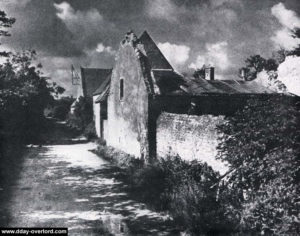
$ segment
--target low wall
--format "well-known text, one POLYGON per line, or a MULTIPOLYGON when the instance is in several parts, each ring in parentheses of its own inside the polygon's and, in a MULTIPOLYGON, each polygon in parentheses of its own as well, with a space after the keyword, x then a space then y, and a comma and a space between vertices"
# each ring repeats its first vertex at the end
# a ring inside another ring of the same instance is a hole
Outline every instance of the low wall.
POLYGON ((182 159, 190 161, 194 159, 205 162, 210 165, 213 169, 218 171, 222 174, 226 172, 229 169, 221 161, 214 159, 217 153, 218 137, 216 126, 224 122, 224 116, 203 115, 199 116, 182 114, 173 114, 164 112, 158 117, 157 124, 157 156, 162 158, 171 155, 179 155, 182 159))

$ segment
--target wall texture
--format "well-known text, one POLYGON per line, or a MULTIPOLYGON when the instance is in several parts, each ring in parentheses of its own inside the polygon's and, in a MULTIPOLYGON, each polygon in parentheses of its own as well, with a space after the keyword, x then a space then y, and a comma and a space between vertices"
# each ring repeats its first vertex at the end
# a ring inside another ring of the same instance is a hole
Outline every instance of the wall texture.
POLYGON ((107 127, 108 131, 106 140, 108 145, 112 146, 137 157, 146 157, 148 154, 148 140, 147 142, 148 130, 147 128, 148 124, 148 96, 142 72, 141 67, 133 47, 129 44, 121 44, 117 55, 115 67, 113 71, 111 80, 110 91, 108 98, 108 120, 107 127), (124 79, 124 95, 123 99, 120 99, 120 79, 124 79))
POLYGON ((101 129, 100 124, 100 103, 95 103, 96 98, 97 100, 98 95, 94 96, 93 97, 93 113, 94 113, 93 117, 95 125, 95 126, 97 137, 100 137, 100 132, 101 134, 100 127, 101 129))
POLYGON ((168 155, 178 155, 183 159, 188 160, 192 160, 196 159, 207 163, 222 174, 228 170, 224 163, 215 159, 217 152, 216 148, 218 144, 218 134, 215 126, 224 122, 224 116, 203 115, 199 116, 182 114, 175 114, 164 112, 158 117, 157 124, 157 156, 162 158, 168 155))

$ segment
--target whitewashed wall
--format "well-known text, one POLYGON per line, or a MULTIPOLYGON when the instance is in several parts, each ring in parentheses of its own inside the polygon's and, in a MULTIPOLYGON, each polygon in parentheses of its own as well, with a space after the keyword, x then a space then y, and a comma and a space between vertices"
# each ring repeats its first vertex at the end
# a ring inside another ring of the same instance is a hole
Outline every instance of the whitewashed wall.
POLYGON ((179 155, 182 159, 190 161, 195 159, 206 163, 211 166, 214 170, 218 171, 222 174, 228 170, 224 163, 216 159, 218 140, 218 134, 215 126, 224 122, 224 116, 217 116, 207 115, 197 116, 182 114, 173 114, 164 112, 159 117, 157 121, 157 156, 163 158, 169 155, 179 155))

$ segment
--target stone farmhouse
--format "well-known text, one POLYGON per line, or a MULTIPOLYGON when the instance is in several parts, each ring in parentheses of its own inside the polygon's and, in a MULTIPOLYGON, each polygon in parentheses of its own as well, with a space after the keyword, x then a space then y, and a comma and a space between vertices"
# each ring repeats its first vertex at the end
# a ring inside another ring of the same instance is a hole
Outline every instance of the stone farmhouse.
MULTIPOLYGON (((184 76, 176 72, 161 52, 155 43, 145 30, 139 38, 131 31, 125 35, 125 39, 121 42, 114 67, 111 73, 98 76, 99 84, 97 89, 93 84, 94 117, 97 135, 106 141, 108 145, 116 148, 134 156, 148 161, 154 158, 170 155, 178 155, 182 158, 188 160, 196 159, 206 162, 214 168, 222 173, 226 171, 224 164, 214 159, 217 153, 218 137, 216 126, 224 122, 224 116, 232 114, 250 98, 266 99, 277 94, 254 81, 232 80, 214 80, 214 68, 205 68, 205 79, 184 76)), ((88 78, 84 71, 83 81, 88 78)))

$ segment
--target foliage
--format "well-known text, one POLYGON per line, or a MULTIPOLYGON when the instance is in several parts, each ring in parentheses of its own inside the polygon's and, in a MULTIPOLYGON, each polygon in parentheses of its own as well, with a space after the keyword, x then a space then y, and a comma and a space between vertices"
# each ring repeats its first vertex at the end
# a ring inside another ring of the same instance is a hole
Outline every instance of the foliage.
MULTIPOLYGON (((298 46, 292 50, 287 53, 289 55, 298 56, 299 58, 300 54, 300 44, 298 44, 298 46)), ((293 30, 292 33, 292 37, 297 39, 300 40, 300 28, 297 28, 293 30)))
POLYGON ((84 131, 84 130, 93 120, 93 107, 92 98, 84 97, 79 97, 79 98, 75 103, 73 114, 69 114, 69 116, 67 120, 69 126, 76 129, 80 131, 84 131))
POLYGON ((219 129, 224 135, 219 146, 219 158, 229 163, 230 167, 233 171, 229 177, 228 184, 230 190, 234 195, 239 197, 238 203, 235 207, 241 212, 241 228, 246 231, 256 234, 263 233, 268 233, 274 235, 297 235, 300 229, 299 224, 299 188, 298 184, 300 163, 298 155, 300 150, 299 141, 299 108, 289 99, 282 97, 279 97, 266 100, 250 100, 247 105, 243 110, 237 112, 235 116, 228 118, 228 122, 220 126, 219 129))
POLYGON ((199 68, 194 71, 193 76, 194 78, 199 79, 197 78, 205 79, 205 66, 204 64, 200 70, 199 68))
POLYGON ((178 157, 169 157, 152 162, 144 165, 138 160, 133 159, 126 169, 127 183, 134 196, 139 196, 140 200, 148 203, 160 210, 166 210, 171 213, 178 226, 188 230, 192 235, 199 235, 200 233, 211 234, 223 233, 231 231, 235 222, 228 217, 226 206, 222 202, 218 201, 218 185, 214 184, 218 182, 219 175, 215 172, 207 164, 203 164, 196 161, 191 162, 187 162, 178 157))
POLYGON ((70 111, 71 106, 74 101, 74 98, 70 97, 62 97, 59 99, 54 100, 52 104, 48 107, 48 116, 61 120, 66 120, 67 116, 70 111))
POLYGON ((272 58, 275 60, 278 65, 285 61, 285 59, 288 54, 288 52, 284 49, 282 48, 278 50, 273 52, 272 54, 272 58))
POLYGON ((58 86, 49 83, 46 78, 41 76, 40 65, 34 67, 33 62, 36 55, 35 51, 26 51, 24 52, 10 55, 4 64, 0 65, 0 116, 2 128, 1 131, 1 138, 4 140, 9 140, 12 142, 18 142, 25 143, 38 141, 40 132, 47 127, 43 126, 46 124, 43 112, 45 108, 53 99, 53 94, 57 93, 58 86))
MULTIPOLYGON (((6 13, 4 11, 0 10, 0 36, 10 36, 10 35, 6 29, 2 29, 5 28, 10 28, 15 22, 15 20, 16 19, 7 17, 6 13)), ((8 52, 2 51, 1 53, 0 51, 0 56, 8 56, 9 54, 8 52)))
POLYGON ((96 132, 95 126, 93 121, 89 123, 85 128, 83 134, 88 140, 95 139, 97 137, 96 132))
POLYGON ((244 67, 239 70, 241 75, 242 70, 244 73, 244 79, 248 81, 254 80, 259 72, 263 71, 264 70, 268 71, 277 70, 278 66, 278 64, 276 60, 271 58, 272 59, 266 59, 262 57, 259 55, 255 55, 251 56, 245 60, 246 66, 247 67, 244 67))

